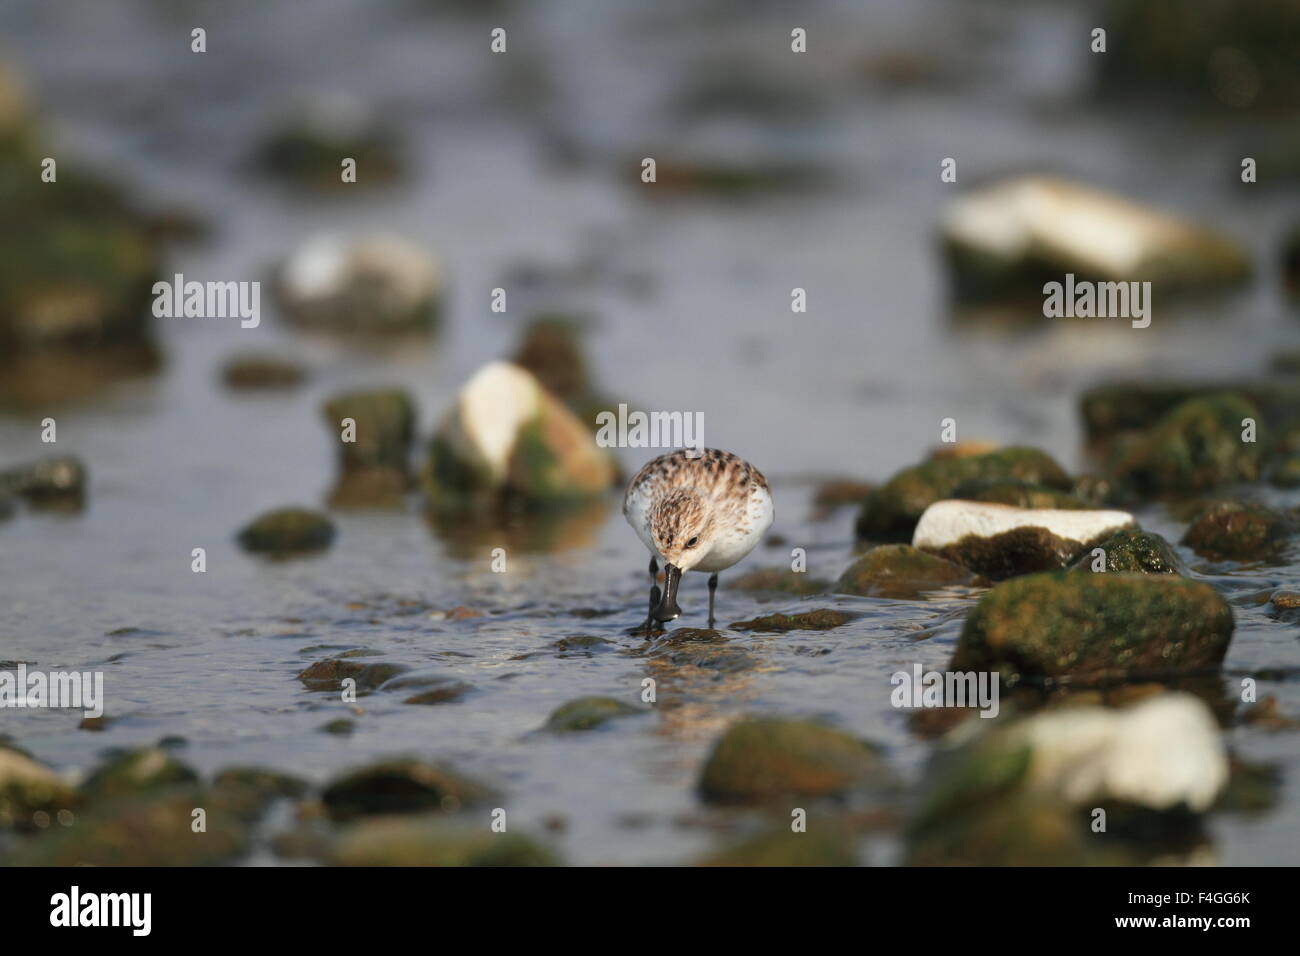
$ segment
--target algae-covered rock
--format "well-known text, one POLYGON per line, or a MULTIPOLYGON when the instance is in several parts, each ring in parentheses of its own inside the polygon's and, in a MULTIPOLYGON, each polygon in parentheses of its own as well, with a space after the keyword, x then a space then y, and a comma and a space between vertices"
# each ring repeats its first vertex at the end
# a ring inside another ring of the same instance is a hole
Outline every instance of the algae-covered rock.
POLYGON ((912 537, 915 547, 953 562, 994 580, 999 580, 1017 575, 1065 567, 1089 547, 1113 534, 1116 530, 1133 524, 1132 515, 1117 511, 1062 509, 1025 509, 1006 505, 954 500, 938 501, 925 510, 912 537))
POLYGON ((592 730, 603 725, 616 718, 644 713, 641 709, 615 698, 594 696, 575 699, 567 702, 554 710, 547 719, 544 729, 553 732, 562 733, 592 730))
POLYGON ((1008 447, 988 454, 935 460, 903 470, 865 498, 857 519, 856 528, 859 538, 910 541, 915 526, 925 509, 936 501, 950 497, 957 488, 974 481, 1019 481, 1066 491, 1071 487, 1069 477, 1051 457, 1036 449, 1021 447, 1008 447))
POLYGON ((1072 569, 1092 571, 1097 573, 1122 572, 1136 572, 1148 574, 1182 574, 1182 563, 1171 545, 1160 535, 1135 528, 1125 528, 1087 551, 1072 565, 1072 569), (1098 548, 1102 551, 1101 556, 1095 553, 1098 548))
POLYGON ((490 788, 447 767, 409 759, 395 759, 374 764, 346 774, 326 786, 321 798, 331 818, 342 821, 360 816, 437 811, 452 812, 463 807, 478 806, 495 796, 490 788))
POLYGON ((750 591, 763 591, 802 596, 818 593, 826 590, 829 584, 825 579, 814 577, 805 572, 797 572, 784 567, 755 569, 728 581, 729 588, 750 591))
POLYGON ((327 427, 338 442, 339 478, 330 495, 331 505, 347 507, 399 505, 410 484, 409 462, 416 418, 415 405, 406 391, 395 389, 337 394, 325 403, 323 412, 327 427))
POLYGON ((859 866, 860 862, 852 835, 846 828, 831 821, 813 818, 804 832, 794 832, 787 828, 777 829, 739 842, 707 855, 696 862, 696 866, 741 867, 812 867, 817 866, 840 867, 859 866))
POLYGON ((790 614, 776 613, 734 623, 730 626, 735 630, 776 633, 800 630, 825 631, 847 624, 853 618, 848 613, 833 609, 818 609, 812 611, 790 614))
POLYGON ((461 391, 456 404, 437 430, 431 445, 424 483, 433 507, 441 511, 507 506, 536 510, 573 505, 608 491, 615 477, 614 463, 605 450, 598 447, 589 429, 524 370, 510 363, 493 362, 479 370, 461 391))
POLYGON ((314 237, 279 266, 273 278, 273 290, 288 321, 304 327, 348 334, 401 334, 430 332, 437 323, 445 285, 440 265, 427 251, 402 239, 380 236, 349 240, 331 236, 314 237))
POLYGON ((135 799, 142 795, 182 785, 197 784, 198 776, 192 769, 157 747, 121 752, 91 773, 81 786, 81 793, 89 802, 100 803, 126 798, 135 799))
POLYGON ((35 828, 35 814, 42 813, 52 815, 63 809, 74 807, 78 799, 76 793, 53 771, 24 754, 0 744, 0 831, 12 828, 27 830, 35 828))
POLYGON ((32 352, 55 350, 93 351, 127 345, 152 346, 150 306, 153 284, 163 272, 161 253, 143 217, 120 188, 59 160, 57 184, 39 182, 43 158, 51 154, 51 148, 26 131, 7 136, 0 134, 0 207, 6 211, 0 226, 0 362, 15 361, 32 352))
POLYGON ((1045 282, 1062 282, 1067 273, 1089 282, 1150 282, 1160 288, 1240 282, 1251 274, 1250 261, 1241 246, 1226 236, 1109 193, 1058 178, 1031 176, 1005 181, 962 196, 952 203, 943 223, 943 247, 956 282, 956 292, 966 299, 1020 294, 1041 299, 1045 282))
POLYGON ((726 804, 771 802, 790 797, 816 798, 842 795, 884 769, 875 747, 844 732, 808 721, 771 718, 743 719, 730 727, 716 742, 703 767, 698 790, 708 802, 726 804))
POLYGON ((998 480, 988 481, 978 480, 964 483, 953 490, 950 497, 956 499, 1006 505, 1027 509, 1085 510, 1094 507, 1074 492, 1067 492, 1033 483, 998 480))
POLYGON ((1259 425, 1260 413, 1254 404, 1237 394, 1221 393, 1192 399, 1176 406, 1157 421, 1148 433, 1119 451, 1111 470, 1115 477, 1141 493, 1196 492, 1235 482, 1253 480, 1259 477, 1261 456, 1259 441, 1243 441, 1244 421, 1249 418, 1259 425))
POLYGON ((285 508, 262 514, 238 533, 238 541, 247 551, 275 556, 285 556, 327 549, 334 539, 334 526, 328 517, 318 512, 300 508, 285 508))
POLYGON ((1275 556, 1286 540, 1289 530, 1287 519, 1281 514, 1266 507, 1247 502, 1233 501, 1221 501, 1202 511, 1193 521, 1181 541, 1200 555, 1211 559, 1260 560, 1275 556))
POLYGON ((894 598, 913 598, 925 591, 973 582, 973 575, 967 569, 948 560, 903 544, 886 544, 873 548, 854 561, 841 576, 833 588, 837 593, 894 598))
POLYGON ((221 379, 227 387, 236 390, 286 389, 301 385, 308 375, 303 367, 296 362, 278 355, 263 353, 245 353, 233 356, 224 363, 221 370, 221 379))
POLYGON ((335 866, 419 866, 452 867, 552 866, 559 865, 558 857, 549 849, 526 835, 512 832, 494 833, 484 821, 478 826, 434 816, 388 816, 360 821, 345 829, 328 852, 327 861, 335 866))
POLYGON ((949 669, 957 671, 997 670, 1009 687, 1021 681, 1068 680, 1079 684, 1218 669, 1234 630, 1232 609, 1210 585, 1173 576, 1126 573, 1081 574, 1063 571, 1025 576, 1001 583, 985 595, 968 615, 949 669))
POLYGON ((143 867, 216 865, 230 862, 247 852, 251 836, 248 821, 232 810, 225 795, 195 787, 183 786, 116 801, 76 815, 69 825, 51 826, 44 834, 19 846, 7 862, 19 866, 128 866, 143 867), (205 828, 194 829, 195 810, 204 810, 205 828))

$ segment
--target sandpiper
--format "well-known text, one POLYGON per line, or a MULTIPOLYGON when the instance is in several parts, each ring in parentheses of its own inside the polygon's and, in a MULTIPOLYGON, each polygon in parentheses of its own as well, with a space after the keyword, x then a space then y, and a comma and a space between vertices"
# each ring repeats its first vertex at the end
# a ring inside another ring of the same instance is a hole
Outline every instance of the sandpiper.
POLYGON ((623 508, 625 517, 652 553, 649 567, 652 583, 646 629, 648 635, 655 621, 668 622, 682 614, 675 598, 682 573, 692 570, 709 573, 709 627, 714 627, 714 601, 719 572, 736 564, 751 552, 773 522, 774 507, 767 481, 756 468, 732 453, 705 448, 691 457, 687 450, 676 451, 651 460, 633 478, 626 493, 623 508), (657 583, 658 561, 664 562, 665 577, 662 598, 657 583))

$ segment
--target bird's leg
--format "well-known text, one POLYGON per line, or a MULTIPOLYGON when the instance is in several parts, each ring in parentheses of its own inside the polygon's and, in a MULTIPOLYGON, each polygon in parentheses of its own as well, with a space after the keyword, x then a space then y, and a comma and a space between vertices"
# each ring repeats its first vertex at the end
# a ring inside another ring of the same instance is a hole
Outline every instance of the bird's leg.
POLYGON ((657 584, 658 567, 656 559, 652 554, 649 566, 649 571, 653 585, 650 593, 648 614, 645 625, 646 636, 648 637, 653 633, 654 621, 653 613, 660 600, 661 594, 660 589, 657 584))
POLYGON ((708 628, 712 629, 715 624, 714 606, 716 589, 718 584, 718 573, 714 572, 708 579, 709 601, 708 628))

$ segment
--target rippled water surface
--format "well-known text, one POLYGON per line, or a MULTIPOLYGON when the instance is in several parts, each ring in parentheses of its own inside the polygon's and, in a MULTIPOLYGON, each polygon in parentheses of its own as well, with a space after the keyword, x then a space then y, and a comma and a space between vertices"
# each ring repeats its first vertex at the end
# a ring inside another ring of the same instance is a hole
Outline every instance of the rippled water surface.
MULTIPOLYGON (((261 328, 220 320, 162 320, 165 370, 58 414, 58 451, 80 455, 92 470, 88 509, 80 515, 20 515, 0 528, 0 656, 54 669, 104 669, 111 722, 103 733, 81 732, 68 712, 0 713, 0 729, 58 768, 88 767, 105 748, 184 736, 183 758, 206 772, 235 763, 270 765, 320 780, 383 753, 440 756, 503 787, 512 819, 530 828, 559 813, 569 826, 551 837, 569 862, 681 863, 717 840, 693 787, 706 747, 737 713, 816 715, 885 745, 892 765, 911 780, 930 750, 887 699, 895 669, 946 664, 971 593, 908 601, 821 596, 766 608, 845 607, 861 616, 836 631, 763 636, 724 632, 736 666, 689 667, 627 632, 644 608, 646 555, 613 501, 553 529, 554 549, 530 551, 494 534, 452 540, 425 522, 414 499, 405 513, 338 513, 336 544, 320 558, 268 565, 238 551, 233 532, 266 507, 322 503, 334 476, 333 447, 319 404, 337 389, 391 383, 417 396, 424 436, 475 368, 511 349, 525 318, 541 307, 577 308, 595 317, 585 343, 600 386, 643 407, 703 411, 706 441, 750 458, 773 482, 780 545, 760 548, 741 569, 787 564, 790 547, 806 547, 810 574, 834 579, 852 557, 852 508, 814 521, 809 497, 819 475, 882 480, 937 444, 940 419, 956 416, 961 436, 1039 445, 1073 469, 1083 465, 1074 403, 1081 388, 1113 374, 1253 374, 1293 331, 1271 275, 1227 300, 1162 304, 1145 332, 1100 320, 1018 330, 955 323, 934 244, 934 221, 954 188, 937 182, 940 158, 958 156, 962 183, 1029 168, 1057 169, 1220 225, 1268 263, 1290 208, 1230 187, 1239 126, 1101 107, 1084 96, 1088 64, 1070 51, 1082 15, 1054 4, 994 4, 939 3, 819 4, 800 14, 818 54, 806 70, 786 65, 768 78, 799 95, 777 117, 684 115, 677 96, 693 76, 787 41, 789 25, 773 4, 740 19, 684 3, 508 5, 511 51, 504 64, 486 55, 486 20, 425 13, 429 4, 333 1, 305 4, 12 3, 0 15, 2 53, 25 65, 55 139, 159 197, 199 208, 218 229, 212 242, 176 250, 175 269, 198 279, 259 278, 269 262, 319 230, 399 232, 438 250, 452 288, 444 330, 431 344, 374 354, 294 337, 265 302, 261 328), (247 178, 239 160, 286 98, 318 90, 353 93, 393 118, 410 138, 416 174, 410 184, 346 199, 295 196, 247 178), (824 188, 740 204, 647 200, 627 159, 676 150, 803 159, 828 168, 824 188), (346 648, 467 682, 475 689, 458 704, 417 708, 385 692, 365 697, 351 737, 319 732, 344 706, 295 679, 306 664, 346 648), (283 344, 312 366, 310 385, 287 394, 237 396, 221 389, 216 370, 233 351, 283 344), (632 698, 647 675, 660 683, 656 711, 589 735, 530 735, 559 703, 588 693, 632 698), (926 66, 926 82, 885 90, 868 78, 873 59, 901 49, 926 66), (488 311, 489 292, 524 268, 550 278, 515 290, 506 316, 488 311), (188 52, 190 21, 208 26, 209 54, 188 52), (508 573, 490 573, 490 551, 508 546, 508 573), (793 286, 808 289, 809 313, 790 313, 793 286), (207 548, 208 573, 190 573, 192 548, 207 548), (556 642, 589 635, 608 642, 566 649, 556 642), (483 616, 448 619, 458 605, 483 616)), ((1210 833, 1219 862, 1292 863, 1300 815, 1294 735, 1234 729, 1229 744, 1248 758, 1282 764, 1280 806, 1260 817, 1214 816, 1210 833)), ((1300 666, 1296 629, 1270 620, 1251 594, 1300 582, 1297 566, 1212 566, 1182 552, 1234 600, 1238 624, 1224 676, 1300 666)), ((40 458, 39 415, 0 417, 0 454, 5 462, 40 458)), ((752 617, 761 606, 721 578, 719 622, 752 617)), ((682 626, 704 626, 704 576, 684 584, 682 626)), ((1300 683, 1262 680, 1286 713, 1300 713, 1300 683)), ((1176 540, 1183 526, 1154 510, 1143 523, 1176 540)), ((884 838, 867 858, 890 863, 897 848, 884 838)), ((629 474, 651 453, 628 449, 621 460, 629 474)))

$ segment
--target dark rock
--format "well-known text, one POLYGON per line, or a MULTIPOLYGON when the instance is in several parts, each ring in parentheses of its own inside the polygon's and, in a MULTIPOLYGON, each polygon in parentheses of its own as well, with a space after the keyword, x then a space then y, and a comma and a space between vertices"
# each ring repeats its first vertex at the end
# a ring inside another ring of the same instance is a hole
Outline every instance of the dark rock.
POLYGON ((373 691, 407 670, 406 666, 394 663, 364 663, 354 660, 332 658, 313 663, 296 676, 307 689, 313 691, 339 691, 343 689, 343 680, 354 679, 358 691, 373 691))
POLYGON ((7 469, 0 473, 0 492, 24 497, 35 505, 57 505, 61 503, 80 503, 84 500, 87 477, 87 469, 80 459, 70 456, 62 456, 41 461, 34 464, 7 469))
POLYGON ((338 442, 340 478, 330 496, 330 504, 343 507, 400 505, 411 483, 409 464, 416 419, 414 403, 404 391, 394 389, 336 395, 326 403, 323 410, 327 427, 338 442), (344 418, 355 421, 355 441, 347 442, 339 440, 344 418))
POLYGON ((1275 557, 1285 542, 1289 532, 1288 523, 1283 515, 1266 507, 1238 501, 1223 501, 1210 506, 1195 519, 1181 541, 1203 557, 1244 561, 1259 560, 1275 557))
POLYGON ((811 819, 805 832, 794 832, 788 829, 777 829, 740 842, 705 857, 697 862, 697 866, 743 867, 850 867, 860 865, 852 834, 844 827, 827 820, 811 819))
POLYGON ((240 390, 269 389, 282 389, 294 387, 303 383, 307 376, 303 366, 289 360, 272 355, 258 354, 246 354, 232 357, 222 366, 221 379, 228 388, 240 390))
POLYGON ((728 587, 748 591, 767 591, 802 596, 824 592, 830 583, 823 579, 814 577, 804 572, 795 572, 785 567, 756 569, 728 581, 728 587))
POLYGON ((331 818, 342 822, 359 816, 436 811, 452 812, 461 808, 481 805, 495 796, 491 789, 444 766, 428 764, 413 759, 395 759, 371 765, 344 775, 327 786, 322 794, 322 800, 331 818))

